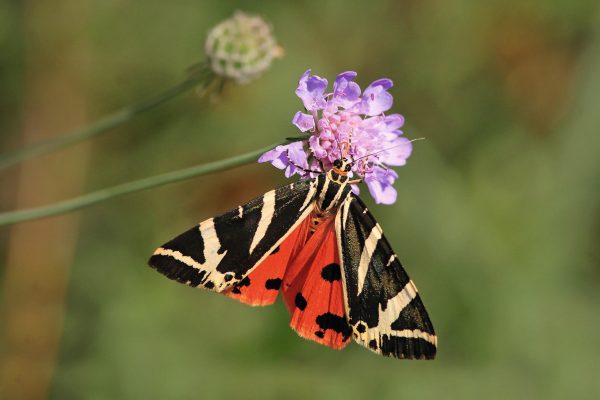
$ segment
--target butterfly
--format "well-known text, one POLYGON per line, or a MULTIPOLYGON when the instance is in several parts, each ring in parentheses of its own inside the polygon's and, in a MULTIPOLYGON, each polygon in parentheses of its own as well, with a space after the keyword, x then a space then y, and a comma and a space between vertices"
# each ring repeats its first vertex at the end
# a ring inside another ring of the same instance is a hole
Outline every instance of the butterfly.
POLYGON ((438 341, 431 322, 415 286, 408 276, 384 235, 381 228, 360 198, 351 191, 352 180, 347 176, 353 164, 344 157, 335 161, 331 169, 311 179, 302 180, 271 191, 221 215, 205 220, 158 248, 150 258, 149 265, 169 278, 187 285, 212 290, 253 306, 272 305, 280 292, 291 315, 290 325, 300 336, 335 349, 343 349, 352 337, 356 342, 381 355, 409 359, 434 359, 438 341))

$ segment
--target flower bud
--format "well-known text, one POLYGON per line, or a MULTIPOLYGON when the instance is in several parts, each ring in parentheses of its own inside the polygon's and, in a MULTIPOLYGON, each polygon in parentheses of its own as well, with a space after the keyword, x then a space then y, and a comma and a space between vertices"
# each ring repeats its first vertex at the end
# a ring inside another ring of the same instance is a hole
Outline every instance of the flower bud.
POLYGON ((239 83, 247 83, 256 78, 268 69, 274 57, 281 57, 282 50, 277 44, 273 35, 271 27, 264 19, 259 16, 236 11, 232 17, 220 23, 209 32, 205 45, 205 51, 214 72, 227 78, 233 79, 239 83))

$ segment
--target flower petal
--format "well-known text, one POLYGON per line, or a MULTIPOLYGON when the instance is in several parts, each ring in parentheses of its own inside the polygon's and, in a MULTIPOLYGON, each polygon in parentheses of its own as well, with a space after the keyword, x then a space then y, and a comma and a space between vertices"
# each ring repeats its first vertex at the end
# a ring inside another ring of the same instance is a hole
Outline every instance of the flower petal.
POLYGON ((374 167, 371 173, 365 177, 365 182, 367 185, 372 196, 377 204, 392 204, 396 201, 397 193, 393 185, 394 182, 398 176, 396 172, 390 169, 387 170, 380 167, 374 167))
POLYGON ((287 150, 286 146, 280 145, 274 149, 266 152, 262 154, 258 160, 259 163, 270 162, 274 166, 279 169, 284 169, 288 166, 289 162, 287 155, 287 150))
POLYGON ((393 86, 393 82, 388 79, 380 79, 375 81, 365 89, 362 97, 361 110, 366 115, 372 116, 380 114, 390 109, 393 103, 393 98, 391 94, 386 91, 393 86))
POLYGON ((302 176, 307 176, 306 169, 308 169, 308 162, 306 153, 304 149, 302 140, 285 145, 281 145, 272 150, 266 152, 259 158, 258 162, 269 162, 278 169, 285 169, 285 176, 289 177, 296 173, 302 176))
POLYGON ((305 107, 308 111, 316 111, 324 108, 326 104, 324 93, 327 86, 327 80, 315 75, 310 75, 310 68, 299 79, 297 88, 295 92, 298 97, 302 100, 305 107))
POLYGON ((378 181, 375 181, 367 184, 370 192, 372 196, 377 204, 384 204, 389 205, 395 203, 397 196, 397 192, 393 186, 389 185, 385 186, 380 184, 378 181))
POLYGON ((313 135, 309 139, 309 146, 316 158, 321 159, 327 157, 327 151, 321 146, 320 141, 318 136, 313 135))
POLYGON ((385 116, 385 122, 387 130, 391 131, 395 131, 399 129, 403 126, 405 121, 404 117, 400 114, 390 114, 385 116))
POLYGON ((335 105, 340 106, 346 109, 350 108, 360 101, 361 90, 359 85, 351 80, 356 77, 357 73, 353 71, 347 71, 338 75, 334 81, 332 103, 335 105))
POLYGON ((412 142, 408 139, 404 137, 399 137, 390 143, 390 150, 382 153, 380 159, 385 163, 389 165, 398 166, 402 166, 406 164, 407 158, 411 155, 413 147, 412 142))
POLYGON ((299 131, 305 132, 310 130, 314 130, 315 124, 313 116, 308 114, 303 113, 299 111, 293 116, 292 122, 293 124, 301 130, 299 131))
POLYGON ((307 155, 304 149, 304 145, 302 141, 298 141, 287 145, 288 149, 288 158, 295 166, 300 167, 304 169, 308 169, 308 164, 307 155))

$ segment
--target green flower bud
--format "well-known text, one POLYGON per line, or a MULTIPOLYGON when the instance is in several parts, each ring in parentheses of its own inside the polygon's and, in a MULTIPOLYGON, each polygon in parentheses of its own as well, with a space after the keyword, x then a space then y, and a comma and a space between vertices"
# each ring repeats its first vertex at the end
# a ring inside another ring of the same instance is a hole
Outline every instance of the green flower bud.
POLYGON ((237 10, 232 17, 220 23, 209 32, 205 45, 205 51, 214 72, 225 77, 233 79, 239 83, 247 83, 256 78, 269 68, 273 58, 281 56, 282 51, 276 42, 270 25, 260 16, 248 14, 237 10))

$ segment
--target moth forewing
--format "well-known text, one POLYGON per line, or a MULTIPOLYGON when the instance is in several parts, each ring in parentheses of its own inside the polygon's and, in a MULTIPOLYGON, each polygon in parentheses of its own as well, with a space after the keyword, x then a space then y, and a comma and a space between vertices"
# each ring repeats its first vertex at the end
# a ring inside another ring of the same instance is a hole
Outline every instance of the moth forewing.
POLYGON ((401 358, 434 358, 437 342, 434 330, 416 288, 391 248, 379 225, 358 196, 349 195, 340 207, 336 219, 336 230, 341 263, 343 267, 344 300, 348 321, 353 331, 354 340, 379 354, 401 358))
POLYGON ((149 261, 149 265, 171 279, 194 287, 201 286, 207 289, 220 292, 240 282, 274 250, 312 211, 316 189, 316 180, 309 180, 294 183, 269 192, 223 214, 205 221, 193 227, 157 249, 149 261))

